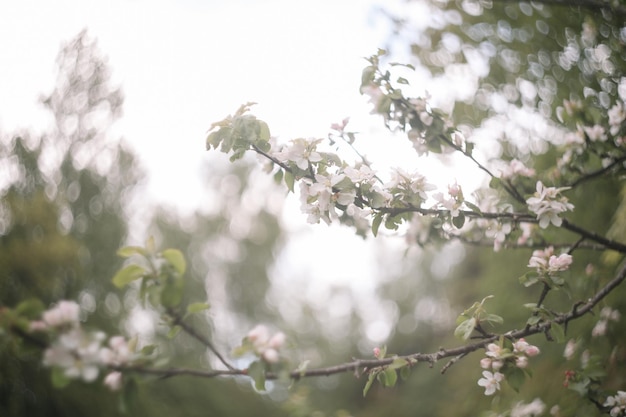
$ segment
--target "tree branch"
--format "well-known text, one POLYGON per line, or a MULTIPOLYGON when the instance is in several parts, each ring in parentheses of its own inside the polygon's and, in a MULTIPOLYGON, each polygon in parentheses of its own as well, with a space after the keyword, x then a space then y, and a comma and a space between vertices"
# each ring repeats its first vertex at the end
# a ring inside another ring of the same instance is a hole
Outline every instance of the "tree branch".
POLYGON ((172 319, 174 324, 179 326, 188 334, 197 340, 203 345, 209 349, 220 361, 223 364, 231 371, 234 371, 235 369, 219 352, 210 341, 205 337, 197 332, 195 329, 185 322, 181 316, 171 308, 167 308, 167 313, 172 319))
MULTIPOLYGON (((288 374, 291 379, 296 380, 307 377, 327 376, 347 372, 354 372, 358 375, 368 369, 387 366, 397 359, 405 359, 408 363, 419 362, 428 362, 431 366, 441 359, 451 357, 451 362, 442 367, 442 372, 446 371, 451 365, 470 353, 483 348, 487 345, 499 339, 501 335, 493 335, 477 342, 466 345, 448 349, 443 349, 430 353, 416 353, 403 356, 380 359, 355 359, 349 362, 332 366, 314 369, 293 371, 288 374)), ((560 314, 552 321, 544 321, 520 330, 510 330, 502 336, 512 340, 517 340, 521 338, 550 331, 552 323, 564 325, 587 314, 605 297, 626 279, 626 263, 624 263, 618 274, 601 289, 584 303, 575 303, 569 312, 560 314)), ((117 366, 111 368, 119 371, 160 376, 165 378, 175 376, 184 375, 202 377, 209 377, 247 375, 247 371, 237 369, 204 371, 195 369, 179 368, 160 369, 137 366, 117 366)), ((280 375, 268 371, 265 376, 269 380, 278 379, 280 375)))

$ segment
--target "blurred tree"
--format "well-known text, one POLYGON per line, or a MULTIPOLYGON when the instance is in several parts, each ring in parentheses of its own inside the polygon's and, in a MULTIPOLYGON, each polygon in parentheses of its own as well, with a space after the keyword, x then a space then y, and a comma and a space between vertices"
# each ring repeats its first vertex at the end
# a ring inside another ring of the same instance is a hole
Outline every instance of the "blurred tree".
MULTIPOLYGON (((83 31, 62 47, 57 60, 58 72, 56 88, 41 101, 52 115, 54 123, 50 132, 39 139, 26 135, 2 138, 0 161, 8 167, 9 177, 0 187, 0 306, 11 307, 28 298, 38 298, 48 305, 63 299, 78 299, 90 315, 89 322, 114 334, 121 331, 120 321, 137 307, 120 299, 109 282, 122 261, 115 253, 127 238, 129 206, 143 175, 133 152, 121 141, 110 138, 110 127, 122 114, 123 96, 121 90, 110 85, 110 68, 98 49, 96 41, 83 31)), ((269 284, 267 269, 281 240, 280 228, 275 214, 262 208, 245 216, 240 196, 246 189, 251 166, 233 167, 227 165, 222 172, 211 172, 207 192, 215 194, 219 212, 181 217, 173 211, 157 210, 151 230, 165 244, 185 249, 192 265, 186 297, 194 301, 209 288, 213 290, 222 318, 237 312, 240 322, 249 323, 270 315, 262 298, 269 284)), ((50 383, 50 372, 35 361, 26 362, 40 355, 22 340, 0 338, 0 416, 47 416, 118 415, 119 399, 106 389, 74 383, 62 390, 53 389, 50 383)), ((146 383, 132 405, 133 415, 249 415, 251 411, 274 415, 280 412, 274 404, 255 394, 247 380, 243 385, 236 381, 177 379, 169 383, 146 383)), ((181 334, 165 345, 181 359, 174 364, 206 368, 210 358, 203 348, 188 336, 181 334)), ((210 320, 202 319, 193 322, 201 328, 210 328, 210 320)), ((167 339, 157 331, 156 338, 167 339)), ((144 206, 148 217, 151 209, 144 206)))
MULTIPOLYGON (((120 263, 114 252, 126 239, 127 227, 124 208, 130 194, 143 175, 132 152, 121 142, 110 138, 109 127, 120 116, 123 98, 119 89, 115 89, 109 84, 110 71, 95 42, 84 31, 63 47, 57 59, 58 73, 56 88, 43 102, 53 116, 54 124, 51 132, 41 137, 29 135, 3 137, 0 159, 9 170, 9 176, 1 186, 0 275, 0 306, 12 306, 25 299, 36 297, 48 305, 62 299, 79 298, 86 311, 96 311, 95 297, 103 297, 111 289, 110 278, 120 263)), ((94 404, 99 404, 104 416, 115 409, 107 395, 96 398, 82 389, 63 391, 51 397, 48 372, 36 364, 19 361, 17 347, 5 346, 0 361, 0 414, 9 416, 28 415, 78 415, 93 414, 94 404)), ((116 326, 102 307, 100 325, 115 332, 116 326)))

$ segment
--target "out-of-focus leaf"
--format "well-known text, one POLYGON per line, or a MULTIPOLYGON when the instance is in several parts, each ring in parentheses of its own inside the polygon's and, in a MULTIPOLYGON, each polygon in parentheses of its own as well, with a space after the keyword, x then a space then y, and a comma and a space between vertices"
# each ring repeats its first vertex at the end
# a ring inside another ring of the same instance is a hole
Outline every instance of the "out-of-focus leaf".
POLYGON ((370 372, 369 377, 368 375, 368 380, 365 385, 363 391, 363 396, 365 397, 367 394, 376 378, 376 372, 370 372))
POLYGON ((259 391, 265 391, 265 366, 263 362, 259 361, 256 361, 251 363, 248 369, 248 375, 254 380, 255 384, 255 389, 259 391))
POLYGON ((472 317, 464 321, 455 328, 454 335, 457 337, 464 340, 468 340, 471 336, 471 335, 475 328, 476 324, 476 319, 472 317))
POLYGON ((135 264, 131 264, 123 268, 116 273, 112 280, 113 283, 116 287, 121 288, 138 279, 139 279, 148 274, 148 271, 144 268, 140 266, 135 264))
POLYGON ((200 302, 196 302, 196 303, 189 304, 187 307, 187 312, 188 314, 192 314, 209 309, 210 305, 207 303, 200 302))
POLYGON ((146 251, 143 247, 135 246, 128 246, 121 248, 117 251, 117 255, 124 258, 127 258, 137 254, 140 255, 146 255, 146 251))
POLYGON ((174 249, 167 249, 162 252, 162 256, 172 265, 181 276, 185 273, 186 269, 186 262, 184 256, 180 250, 174 249))
POLYGON ((51 382, 53 386, 54 387, 59 389, 64 387, 68 385, 70 381, 70 379, 65 375, 64 371, 60 368, 53 368, 51 374, 51 382))

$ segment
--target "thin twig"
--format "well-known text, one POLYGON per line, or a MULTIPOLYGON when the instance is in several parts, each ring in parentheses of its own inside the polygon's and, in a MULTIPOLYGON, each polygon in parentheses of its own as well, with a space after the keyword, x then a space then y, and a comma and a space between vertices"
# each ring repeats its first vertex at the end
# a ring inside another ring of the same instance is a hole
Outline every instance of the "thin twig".
POLYGON ((211 342, 211 341, 202 335, 198 333, 195 329, 185 322, 184 322, 182 318, 178 313, 171 309, 167 309, 167 313, 172 319, 174 324, 179 326, 188 334, 197 340, 203 345, 209 349, 220 361, 223 364, 231 371, 236 370, 220 353, 211 342))
MULTIPOLYGON (((485 339, 469 344, 448 349, 442 349, 432 353, 416 353, 403 356, 380 359, 356 359, 350 362, 322 368, 292 371, 288 374, 290 378, 296 380, 307 377, 326 376, 348 372, 357 372, 362 369, 368 369, 387 366, 397 359, 405 359, 408 363, 423 362, 433 364, 444 358, 455 357, 451 362, 455 363, 463 357, 492 343, 501 337, 500 335, 493 335, 485 339)), ((553 321, 543 321, 534 325, 526 327, 520 330, 512 330, 502 335, 507 338, 513 340, 549 331, 553 323, 564 325, 587 314, 605 297, 626 279, 626 264, 625 262, 618 274, 593 296, 583 303, 575 303, 569 312, 556 315, 553 321)), ((247 371, 238 369, 203 371, 195 369, 177 368, 161 369, 136 366, 120 366, 113 368, 122 371, 155 375, 167 377, 182 375, 209 377, 247 375, 247 371)), ((277 379, 280 375, 270 372, 266 372, 266 379, 277 379)), ((442 368, 444 372, 451 366, 450 362, 442 368)))

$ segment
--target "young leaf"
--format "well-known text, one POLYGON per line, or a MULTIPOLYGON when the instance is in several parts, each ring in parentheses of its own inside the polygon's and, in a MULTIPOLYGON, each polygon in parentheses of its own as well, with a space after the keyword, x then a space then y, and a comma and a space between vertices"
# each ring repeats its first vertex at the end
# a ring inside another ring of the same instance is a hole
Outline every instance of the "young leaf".
POLYGON ((142 255, 146 256, 146 252, 144 248, 137 246, 127 246, 122 248, 121 248, 117 251, 117 255, 121 257, 126 258, 130 257, 136 254, 142 255))
POLYGON ((504 320, 503 319, 502 317, 495 314, 487 314, 484 318, 483 320, 493 324, 502 324, 504 320))
POLYGON ((364 388, 363 393, 364 398, 367 394, 373 383, 376 378, 376 376, 377 372, 370 372, 368 378, 368 380, 364 388))
POLYGON ((113 283, 116 287, 121 288, 138 279, 139 279, 148 274, 148 271, 144 268, 140 266, 135 264, 131 264, 123 268, 116 273, 112 280, 113 283))
POLYGON ((385 376, 385 386, 388 387, 394 387, 397 381, 397 374, 395 369, 390 368, 386 368, 384 372, 385 376))
POLYGON ((565 339, 565 332, 563 326, 553 321, 550 325, 551 325, 551 332, 556 341, 560 343, 564 341, 565 339))
POLYGON ((408 366, 406 366, 400 369, 400 376, 402 380, 407 380, 410 375, 411 371, 410 367, 408 366))
POLYGON ((180 326, 173 326, 175 327, 171 328, 167 334, 168 339, 172 339, 180 332, 181 328, 180 326))
POLYGON ((519 278, 520 283, 526 287, 529 287, 539 282, 539 276, 536 272, 532 271, 530 271, 523 275, 519 278))
MULTIPOLYGON (((270 136, 270 131, 268 125, 263 121, 259 120, 258 122, 259 130, 259 139, 264 142, 269 144, 268 141, 270 140, 271 134, 270 136)), ((265 149, 264 152, 268 152, 265 149)))
POLYGON ((142 355, 146 355, 146 356, 150 355, 156 350, 157 346, 155 345, 145 345, 141 350, 142 355))
POLYGON ((188 314, 192 314, 209 309, 210 307, 211 306, 207 303, 197 302, 191 304, 187 306, 187 312, 188 314))
POLYGON ((43 311, 45 307, 42 301, 36 298, 31 298, 26 300, 19 303, 15 308, 15 312, 19 315, 27 318, 34 319, 40 316, 43 311))
POLYGON ((51 382, 53 387, 58 388, 62 388, 68 385, 70 381, 70 380, 65 374, 62 368, 53 368, 51 374, 51 382))
POLYGON ((184 287, 182 278, 178 277, 168 276, 166 279, 165 284, 163 288, 161 293, 160 300, 161 304, 165 307, 176 307, 181 303, 183 295, 183 289, 184 287))
POLYGON ((512 367, 507 370, 505 374, 506 376, 506 380, 511 387, 518 393, 523 384, 526 378, 525 374, 522 369, 516 367, 512 367))
POLYGON ((285 183, 287 186, 289 191, 293 193, 294 191, 294 187, 295 179, 292 173, 288 171, 285 171, 284 176, 285 183))
POLYGON ((265 365, 260 361, 256 361, 251 363, 248 369, 248 375, 254 380, 255 384, 255 389, 258 391, 265 391, 265 365))
POLYGON ((471 210, 476 213, 481 214, 482 214, 482 212, 479 207, 472 203, 467 201, 464 201, 464 204, 471 210))
POLYGON ((383 219, 383 215, 379 213, 375 215, 373 220, 372 223, 372 232, 375 238, 377 236, 379 228, 381 224, 383 219))
POLYGON ((176 249, 167 249, 162 252, 162 256, 172 265, 181 276, 185 273, 186 267, 186 263, 183 253, 176 249))
POLYGON ((462 228, 465 222, 465 217, 463 213, 459 213, 459 215, 453 218, 452 221, 453 225, 458 229, 462 228))
POLYGON ((454 334, 455 336, 464 340, 468 340, 471 336, 472 332, 473 332, 476 325, 476 319, 472 317, 472 318, 464 321, 455 328, 454 334))

